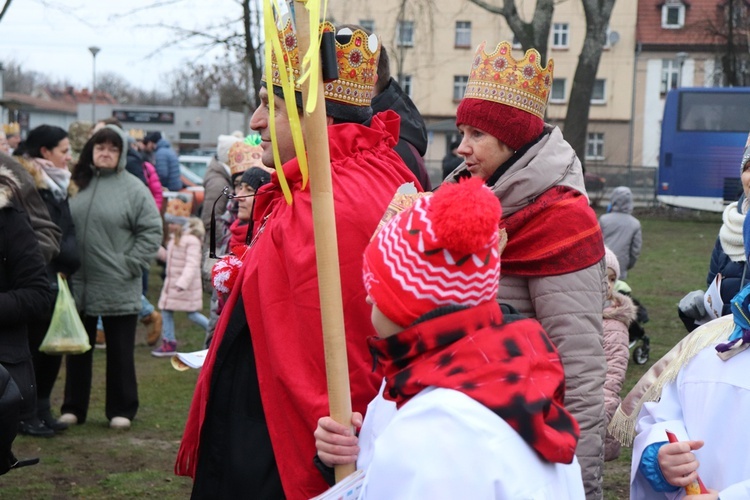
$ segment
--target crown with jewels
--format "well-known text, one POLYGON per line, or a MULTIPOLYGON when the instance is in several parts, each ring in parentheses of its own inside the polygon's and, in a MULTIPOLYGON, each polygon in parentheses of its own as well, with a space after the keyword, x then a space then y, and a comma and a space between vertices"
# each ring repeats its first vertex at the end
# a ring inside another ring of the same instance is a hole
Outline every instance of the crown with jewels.
MULTIPOLYGON (((374 92, 380 48, 380 44, 376 35, 369 35, 361 30, 352 31, 346 28, 337 33, 350 36, 349 42, 342 44, 336 39, 336 54, 340 76, 335 80, 324 84, 324 93, 325 99, 331 100, 354 106, 370 106, 374 92)), ((278 32, 284 54, 283 57, 288 69, 290 65, 294 76, 295 91, 301 92, 301 88, 298 82, 300 75, 300 57, 296 34, 292 26, 291 20, 287 20, 283 31, 278 32)), ((277 86, 281 85, 276 53, 272 57, 272 74, 273 84, 277 86)), ((334 27, 329 21, 321 24, 321 31, 336 32, 334 27)))
POLYGON ((3 130, 7 135, 18 134, 20 133, 20 124, 17 122, 12 122, 7 124, 3 124, 3 130))
POLYGON ((512 45, 505 41, 498 44, 494 51, 490 53, 485 52, 486 42, 482 42, 477 48, 473 62, 464 97, 495 102, 517 108, 543 119, 552 84, 554 63, 550 58, 545 69, 541 65, 541 57, 538 51, 534 49, 527 50, 523 59, 517 60, 512 56, 512 45))

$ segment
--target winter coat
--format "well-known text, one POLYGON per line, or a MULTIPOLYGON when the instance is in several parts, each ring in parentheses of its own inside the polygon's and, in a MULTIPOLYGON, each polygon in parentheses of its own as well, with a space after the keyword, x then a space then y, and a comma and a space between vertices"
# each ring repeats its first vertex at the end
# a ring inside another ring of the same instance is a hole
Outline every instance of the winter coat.
POLYGON ((209 248, 209 235, 211 223, 211 211, 214 210, 216 224, 215 225, 215 235, 217 244, 222 240, 224 229, 224 225, 220 223, 220 219, 227 209, 227 199, 225 198, 214 205, 215 201, 222 196, 222 192, 225 187, 231 187, 232 183, 229 168, 223 163, 216 158, 213 158, 209 165, 203 180, 203 184, 205 192, 204 203, 204 208, 201 214, 201 218, 203 222, 206 234, 203 250, 206 255, 209 248))
POLYGON ((142 275, 155 255, 162 240, 162 222, 151 195, 143 183, 125 171, 125 153, 121 155, 116 169, 101 169, 91 165, 94 175, 87 187, 81 190, 76 197, 70 200, 70 207, 74 222, 78 230, 77 245, 81 259, 81 268, 71 277, 78 309, 91 316, 118 316, 136 314, 141 310, 142 275))
POLYGON ((396 112, 401 117, 399 140, 394 149, 403 160, 409 169, 415 176, 425 191, 431 190, 431 185, 429 177, 424 165, 424 158, 428 144, 428 139, 426 125, 416 106, 395 80, 391 78, 388 84, 381 93, 373 97, 371 105, 374 114, 390 109, 396 112))
POLYGON ((20 203, 23 210, 27 213, 38 239, 45 262, 49 262, 59 253, 61 236, 61 232, 59 228, 51 219, 48 211, 35 186, 34 180, 19 162, 15 158, 0 152, 0 164, 8 168, 17 179, 20 190, 20 203))
POLYGON ((611 212, 602 215, 599 220, 600 225, 604 237, 605 245, 613 251, 617 257, 620 268, 619 280, 626 280, 628 270, 634 266, 641 252, 642 240, 641 225, 637 218, 631 215, 633 208, 633 202, 632 193, 629 188, 621 186, 614 189, 611 196, 611 212))
MULTIPOLYGON (((562 275, 533 277, 501 275, 498 292, 498 301, 514 306, 520 313, 538 320, 557 348, 564 366, 566 382, 565 406, 575 417, 581 427, 581 435, 576 452, 582 471, 588 499, 601 498, 605 428, 604 423, 604 396, 603 389, 607 366, 602 344, 602 314, 607 287, 603 258, 600 262, 578 271, 562 275)), ((511 215, 554 186, 564 186, 586 194, 581 165, 572 148, 564 139, 559 128, 545 125, 545 134, 522 155, 498 180, 491 188, 502 203, 504 217, 511 215)), ((452 180, 467 168, 463 164, 447 180, 452 180)))
POLYGON ((175 237, 171 236, 167 247, 166 274, 158 305, 161 310, 182 311, 190 312, 202 310, 203 302, 203 297, 201 273, 201 252, 203 232, 199 234, 183 233, 179 239, 179 243, 175 245, 175 237))
MULTIPOLYGON (((635 319, 637 310, 632 300, 625 295, 615 292, 611 304, 603 310, 603 336, 604 348, 607 360, 607 373, 604 388, 606 423, 607 427, 621 402, 620 394, 626 375, 629 358, 629 326, 635 319)), ((605 442, 605 461, 613 460, 619 456, 620 450, 620 444, 608 431, 605 442)))
POLYGON ((147 183, 146 179, 144 175, 143 164, 143 159, 140 153, 132 147, 127 147, 126 170, 137 178, 145 184, 147 183))
POLYGON ((68 187, 67 193, 68 197, 59 200, 50 189, 42 173, 41 166, 35 165, 33 159, 24 157, 18 160, 32 177, 38 192, 46 206, 52 222, 59 228, 62 233, 59 252, 47 266, 47 273, 53 288, 57 288, 57 273, 62 273, 67 276, 72 275, 80 266, 80 260, 76 243, 76 232, 69 206, 69 198, 77 194, 77 186, 71 182, 68 187))
POLYGON ((12 445, 17 433, 17 429, 20 417, 20 410, 22 403, 22 396, 17 385, 7 370, 0 363, 0 475, 7 473, 16 461, 12 451, 12 445))
MULTIPOLYGON (((707 287, 711 285, 717 274, 721 273, 722 277, 720 292, 723 303, 722 315, 731 314, 731 301, 744 285, 750 282, 750 270, 743 256, 734 260, 726 253, 721 241, 721 234, 717 239, 711 255, 708 274, 706 279, 707 287)), ((725 209, 724 218, 736 219, 739 223, 739 218, 744 216, 742 209, 744 200, 743 194, 738 202, 732 203, 725 209), (734 211, 734 216, 730 215, 734 211)), ((725 221, 720 232, 727 234, 733 234, 738 241, 734 242, 741 248, 743 241, 741 224, 732 224, 734 231, 727 227, 728 221, 725 221)), ((744 250, 739 253, 744 255, 744 250)), ((726 237, 731 239, 731 235, 726 237)))
POLYGON ((154 165, 147 161, 143 161, 143 167, 144 175, 147 181, 147 186, 153 197, 159 211, 160 213, 163 205, 163 189, 154 165))
POLYGON ((156 144, 156 148, 154 152, 154 164, 162 186, 171 191, 179 191, 183 187, 180 175, 179 160, 171 145, 166 139, 162 138, 156 144))
MULTIPOLYGON (((37 238, 27 216, 20 208, 20 203, 13 199, 11 189, 0 183, 0 363, 18 363, 29 360, 31 356, 28 342, 27 323, 33 319, 47 316, 52 306, 52 296, 45 270, 45 265, 37 238)), ((15 177, 8 168, 0 167, 0 176, 10 178, 17 184, 15 177)))

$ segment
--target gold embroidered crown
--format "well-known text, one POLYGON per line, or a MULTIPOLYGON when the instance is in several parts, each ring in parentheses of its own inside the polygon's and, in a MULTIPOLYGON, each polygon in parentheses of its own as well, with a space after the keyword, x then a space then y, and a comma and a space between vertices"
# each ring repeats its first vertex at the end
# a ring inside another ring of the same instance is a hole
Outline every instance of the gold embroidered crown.
MULTIPOLYGON (((336 40, 336 53, 339 71, 338 79, 324 84, 324 98, 355 106, 370 106, 374 92, 380 48, 380 44, 376 35, 368 35, 362 30, 352 31, 346 28, 339 31, 339 34, 351 35, 350 39, 345 45, 336 40)), ((284 54, 283 58, 288 68, 290 60, 294 77, 295 91, 301 92, 301 88, 298 82, 300 74, 300 57, 296 34, 292 27, 291 20, 288 20, 283 31, 279 32, 279 36, 284 54)), ((272 56, 272 73, 273 85, 281 86, 280 75, 275 52, 272 56)), ((324 22, 321 27, 321 31, 335 32, 334 26, 329 22, 324 22)))
POLYGON ((498 44, 495 50, 489 54, 484 50, 487 42, 482 42, 476 51, 464 97, 491 101, 521 109, 543 119, 552 84, 554 63, 550 58, 545 69, 541 65, 541 55, 534 49, 527 50, 523 59, 517 60, 512 56, 512 45, 505 41, 498 44))
POLYGON ((3 130, 7 135, 18 134, 20 133, 20 124, 17 122, 12 122, 7 124, 3 124, 3 130))

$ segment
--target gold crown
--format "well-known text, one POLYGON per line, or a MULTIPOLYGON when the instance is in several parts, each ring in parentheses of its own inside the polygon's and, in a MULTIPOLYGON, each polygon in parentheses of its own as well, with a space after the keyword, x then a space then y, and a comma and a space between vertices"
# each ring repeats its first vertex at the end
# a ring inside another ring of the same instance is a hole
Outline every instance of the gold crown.
MULTIPOLYGON (((376 35, 369 35, 361 30, 352 31, 347 29, 341 29, 338 34, 351 35, 350 41, 343 45, 336 39, 336 53, 338 64, 339 76, 336 80, 324 84, 324 95, 326 99, 340 102, 345 104, 365 107, 370 105, 374 92, 380 48, 380 44, 376 35)), ((284 54, 283 59, 289 69, 290 65, 294 76, 295 91, 301 92, 301 88, 298 82, 300 74, 300 57, 296 34, 293 29, 291 20, 288 20, 283 31, 279 31, 279 37, 284 54)), ((281 85, 276 53, 272 53, 272 83, 277 86, 281 85)), ((321 24, 321 31, 336 33, 334 27, 329 21, 321 24)))
POLYGON ((3 124, 3 130, 7 135, 18 134, 20 133, 20 124, 17 122, 12 122, 7 124, 3 124))
POLYGON ((263 167, 262 160, 262 147, 259 145, 251 145, 239 140, 231 145, 228 154, 228 164, 230 168, 231 175, 240 174, 249 168, 254 167, 263 167))
POLYGON ((517 108, 543 119, 552 84, 554 63, 550 58, 545 69, 541 65, 541 55, 534 49, 527 50, 523 59, 517 60, 511 55, 512 45, 505 41, 498 44, 492 53, 485 52, 486 41, 481 43, 476 51, 464 97, 491 101, 517 108))

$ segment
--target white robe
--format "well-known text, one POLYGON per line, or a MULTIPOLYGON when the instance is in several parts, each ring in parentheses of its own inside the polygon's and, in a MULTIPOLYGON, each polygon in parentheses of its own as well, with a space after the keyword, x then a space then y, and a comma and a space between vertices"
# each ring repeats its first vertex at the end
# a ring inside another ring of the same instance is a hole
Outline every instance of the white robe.
POLYGON ((704 349, 683 367, 674 381, 665 386, 659 402, 645 403, 637 420, 631 470, 631 500, 670 498, 682 498, 685 494, 683 488, 675 493, 656 493, 638 469, 644 448, 653 443, 667 441, 665 430, 673 431, 680 440, 704 440, 704 446, 694 452, 699 462, 699 475, 707 488, 719 491, 721 500, 750 499, 750 459, 747 454, 750 449, 750 431, 747 427, 750 417, 750 351, 742 352, 727 361, 720 360, 713 345, 704 349))
POLYGON ((360 435, 360 454, 357 467, 366 469, 366 477, 360 498, 365 499, 489 499, 585 499, 579 464, 575 458, 572 464, 553 464, 545 461, 503 420, 486 407, 462 393, 454 390, 438 388, 424 389, 396 412, 395 404, 382 398, 382 391, 370 405, 360 435))

